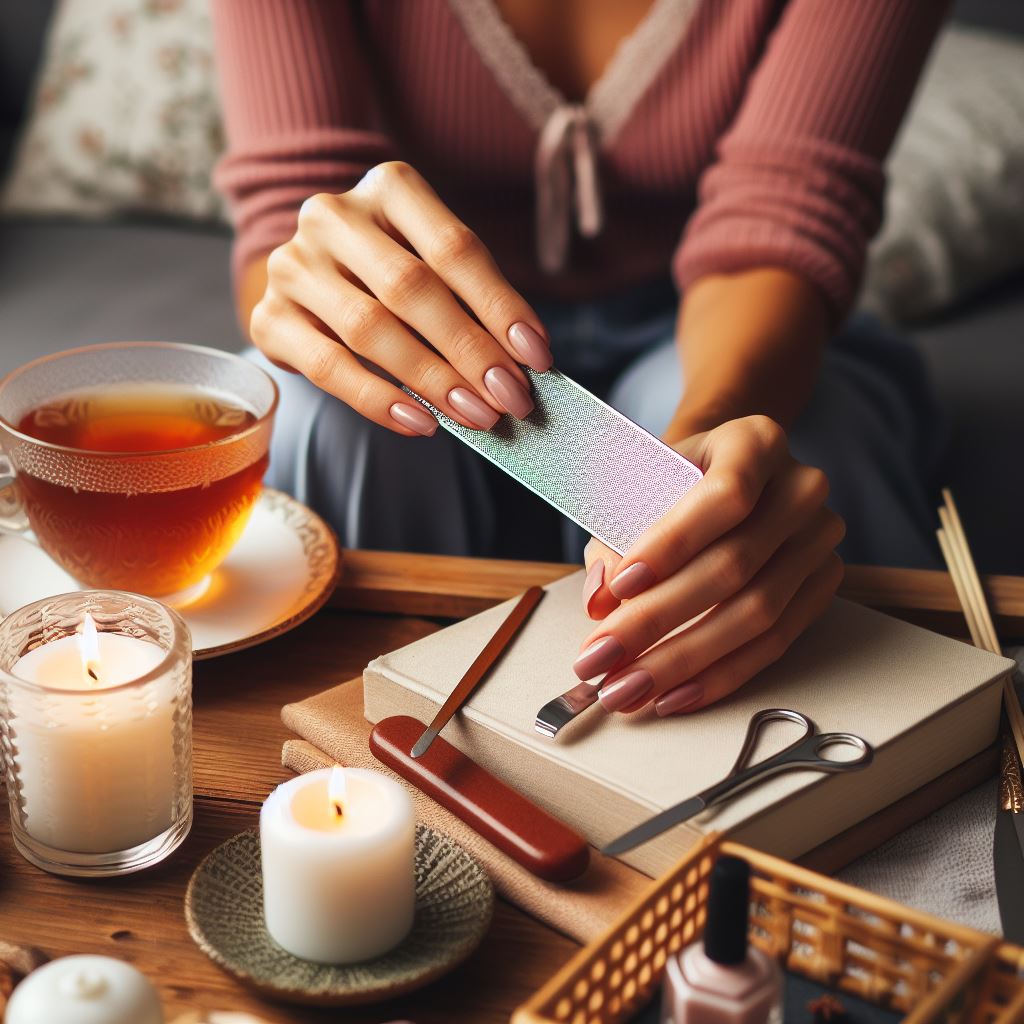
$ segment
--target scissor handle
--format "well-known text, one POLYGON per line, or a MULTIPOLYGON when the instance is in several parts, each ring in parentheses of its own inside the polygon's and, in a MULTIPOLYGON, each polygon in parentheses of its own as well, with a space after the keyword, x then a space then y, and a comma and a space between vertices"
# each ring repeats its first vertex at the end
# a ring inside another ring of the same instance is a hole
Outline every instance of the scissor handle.
POLYGON ((764 709, 753 716, 736 762, 724 780, 700 794, 706 807, 764 778, 790 770, 806 769, 830 773, 836 773, 859 770, 870 764, 873 758, 873 749, 864 739, 854 734, 842 732, 817 733, 814 723, 801 713, 787 709, 764 709), (804 727, 803 735, 777 753, 753 765, 749 761, 762 728, 771 721, 789 721, 804 727), (821 750, 834 745, 850 746, 858 751, 858 757, 843 761, 832 760, 821 756, 821 750))
POLYGON ((784 754, 792 750, 815 733, 815 724, 806 716, 793 710, 780 708, 769 708, 757 712, 751 719, 742 745, 736 760, 726 778, 732 778, 749 766, 749 759, 755 747, 759 736, 764 726, 773 721, 788 721, 802 726, 804 730, 803 735, 778 753, 784 754))

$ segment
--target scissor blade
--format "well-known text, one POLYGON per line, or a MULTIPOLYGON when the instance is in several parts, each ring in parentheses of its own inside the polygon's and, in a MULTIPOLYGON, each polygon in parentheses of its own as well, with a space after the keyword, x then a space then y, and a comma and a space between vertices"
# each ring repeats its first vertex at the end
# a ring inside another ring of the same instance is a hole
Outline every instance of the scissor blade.
POLYGON ((661 812, 617 838, 605 846, 601 852, 606 855, 615 856, 628 851, 660 834, 675 825, 682 823, 704 810, 706 805, 702 797, 696 796, 661 812))

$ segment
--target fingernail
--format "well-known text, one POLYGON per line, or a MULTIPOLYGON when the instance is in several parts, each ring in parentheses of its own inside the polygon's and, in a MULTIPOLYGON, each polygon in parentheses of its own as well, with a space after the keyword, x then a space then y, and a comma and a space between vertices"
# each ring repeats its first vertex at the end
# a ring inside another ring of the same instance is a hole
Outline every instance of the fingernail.
POLYGON ((517 322, 510 327, 507 333, 509 342, 521 361, 537 372, 544 372, 552 366, 553 358, 549 347, 541 335, 533 328, 524 322, 517 322))
POLYGON ((606 636, 596 641, 580 654, 573 664, 573 670, 581 680, 587 680, 609 671, 625 655, 625 650, 622 644, 613 636, 606 636))
POLYGON ((587 574, 584 584, 582 594, 582 600, 585 611, 589 614, 589 608, 590 602, 602 585, 604 577, 604 562, 598 558, 593 564, 587 574))
POLYGON ((465 388, 453 388, 448 395, 448 400, 454 409, 478 429, 489 430, 496 424, 499 418, 499 414, 477 396, 465 388))
POLYGON ((655 703, 656 713, 660 716, 667 716, 686 709, 700 701, 703 696, 703 689, 701 685, 696 683, 688 683, 672 690, 660 697, 655 703))
POLYGON ((523 419, 534 409, 534 403, 528 392, 519 383, 508 370, 502 367, 493 367, 484 374, 484 382, 492 397, 502 405, 513 415, 519 419, 523 419))
POLYGON ((610 591, 616 598, 623 600, 635 597, 653 585, 656 581, 655 574, 645 562, 636 562, 615 576, 609 584, 610 591))
POLYGON ((436 419, 421 407, 403 403, 395 403, 390 407, 389 412, 392 418, 399 424, 424 436, 431 436, 436 432, 438 425, 436 419))
POLYGON ((598 695, 602 706, 609 712, 621 710, 637 702, 653 689, 654 679, 649 671, 642 669, 636 669, 602 686, 598 695))

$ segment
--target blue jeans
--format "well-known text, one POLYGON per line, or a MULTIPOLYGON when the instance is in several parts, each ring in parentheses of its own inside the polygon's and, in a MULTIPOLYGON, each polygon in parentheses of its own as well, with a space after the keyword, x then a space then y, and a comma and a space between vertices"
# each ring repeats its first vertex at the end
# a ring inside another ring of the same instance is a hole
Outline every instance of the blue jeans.
MULTIPOLYGON (((581 562, 585 535, 444 430, 430 439, 406 439, 372 423, 299 376, 278 370, 256 352, 251 355, 274 376, 282 392, 266 483, 290 493, 323 515, 347 547, 500 557, 562 558, 581 562)), ((944 425, 930 396, 920 359, 910 345, 865 316, 853 316, 827 347, 813 398, 790 431, 791 450, 798 460, 824 469, 831 483, 830 505, 847 520, 847 534, 839 552, 848 562, 921 567, 941 564, 934 540, 932 475, 945 438, 944 425)), ((577 304, 533 303, 550 332, 556 365, 654 434, 664 430, 681 398, 684 382, 673 339, 677 297, 668 283, 593 302, 577 304)))

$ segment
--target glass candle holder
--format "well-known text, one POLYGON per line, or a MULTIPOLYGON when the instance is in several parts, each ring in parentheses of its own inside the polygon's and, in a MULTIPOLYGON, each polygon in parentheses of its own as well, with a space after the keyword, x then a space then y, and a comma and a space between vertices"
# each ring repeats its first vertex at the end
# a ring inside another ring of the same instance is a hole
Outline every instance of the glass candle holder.
POLYGON ((13 612, 0 622, 0 731, 13 837, 18 850, 34 865, 57 874, 87 877, 119 875, 141 870, 163 860, 186 838, 192 823, 192 759, 191 636, 180 615, 156 601, 134 594, 116 591, 85 591, 49 597, 13 612))

